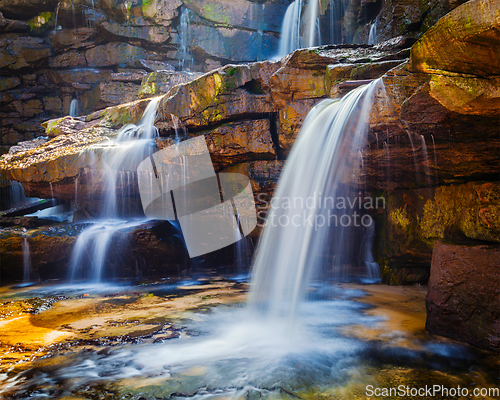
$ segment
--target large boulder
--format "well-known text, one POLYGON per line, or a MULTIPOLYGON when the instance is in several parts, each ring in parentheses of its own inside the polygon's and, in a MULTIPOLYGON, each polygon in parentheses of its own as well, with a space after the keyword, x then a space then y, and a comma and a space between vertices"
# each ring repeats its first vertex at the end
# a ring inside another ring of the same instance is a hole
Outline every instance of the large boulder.
POLYGON ((476 245, 475 246, 450 244, 442 242, 437 242, 434 248, 426 303, 427 313, 426 328, 429 332, 472 344, 478 347, 490 349, 500 353, 500 254, 498 246, 476 245))

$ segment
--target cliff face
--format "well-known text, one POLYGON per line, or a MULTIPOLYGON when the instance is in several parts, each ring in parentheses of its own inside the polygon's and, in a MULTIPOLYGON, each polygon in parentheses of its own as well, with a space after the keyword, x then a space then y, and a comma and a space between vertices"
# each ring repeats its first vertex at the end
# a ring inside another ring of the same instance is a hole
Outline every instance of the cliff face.
MULTIPOLYGON (((265 0, 261 1, 239 0, 137 0, 125 2, 118 0, 0 0, 0 82, 2 122, 0 152, 5 153, 10 146, 45 134, 40 124, 46 120, 76 113, 83 115, 108 107, 136 100, 152 94, 164 94, 170 87, 197 78, 186 71, 207 72, 227 64, 271 59, 277 54, 280 31, 289 0, 265 0), (156 77, 146 78, 149 73, 162 71, 159 85, 156 77), (146 85, 141 85, 142 79, 149 79, 146 85)), ((372 42, 377 43, 403 34, 409 41, 414 41, 440 17, 460 3, 438 0, 416 7, 410 0, 372 1, 351 0, 335 7, 334 2, 320 1, 319 18, 323 43, 368 43, 369 31, 375 18, 379 27, 372 42)), ((302 106, 296 102, 291 109, 302 106)))

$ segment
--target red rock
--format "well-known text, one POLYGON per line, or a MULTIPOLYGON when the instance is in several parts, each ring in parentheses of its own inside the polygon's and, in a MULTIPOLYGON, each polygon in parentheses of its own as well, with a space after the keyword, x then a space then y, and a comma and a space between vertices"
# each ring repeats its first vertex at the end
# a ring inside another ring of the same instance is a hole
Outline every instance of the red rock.
POLYGON ((442 242, 436 242, 433 253, 431 272, 426 300, 427 314, 426 329, 432 333, 448 337, 480 347, 500 352, 500 254, 498 246, 489 246, 485 245, 471 246, 446 244, 442 242))

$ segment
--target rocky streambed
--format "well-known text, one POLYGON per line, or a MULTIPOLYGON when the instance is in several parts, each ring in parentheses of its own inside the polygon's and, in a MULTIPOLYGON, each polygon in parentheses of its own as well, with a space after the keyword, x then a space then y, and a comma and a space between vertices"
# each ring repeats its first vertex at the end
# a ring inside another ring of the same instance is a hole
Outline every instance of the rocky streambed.
MULTIPOLYGON (((341 285, 317 287, 320 294, 317 301, 304 305, 302 317, 291 325, 253 319, 243 304, 246 298, 247 283, 232 280, 213 278, 181 281, 146 281, 139 284, 118 284, 114 286, 42 286, 20 289, 2 289, 0 310, 2 317, 0 334, 2 358, 0 375, 3 395, 7 398, 99 399, 228 398, 264 397, 269 398, 365 398, 371 389, 398 387, 407 390, 433 385, 449 388, 486 389, 497 388, 498 359, 490 354, 453 341, 432 336, 425 331, 425 287, 402 287, 341 285), (322 338, 321 344, 310 343, 310 338, 322 338)), ((407 398, 419 398, 408 392, 407 398)), ((450 398, 437 393, 437 398, 450 398)))

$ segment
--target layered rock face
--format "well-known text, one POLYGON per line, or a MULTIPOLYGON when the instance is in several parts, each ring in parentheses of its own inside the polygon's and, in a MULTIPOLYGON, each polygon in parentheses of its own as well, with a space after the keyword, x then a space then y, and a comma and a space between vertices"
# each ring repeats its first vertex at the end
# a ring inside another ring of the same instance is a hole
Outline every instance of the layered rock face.
POLYGON ((500 106, 498 71, 500 67, 498 52, 500 17, 498 1, 476 1, 465 3, 443 18, 422 37, 412 48, 410 60, 405 66, 395 68, 383 77, 386 93, 376 98, 375 110, 380 110, 371 117, 375 135, 365 161, 368 175, 378 175, 378 190, 397 189, 391 193, 387 209, 382 219, 386 227, 380 234, 380 262, 387 270, 387 278, 397 284, 405 281, 410 272, 401 265, 400 260, 419 267, 426 265, 427 272, 420 270, 421 281, 426 281, 434 240, 444 238, 452 240, 462 237, 499 243, 498 200, 499 187, 498 180, 499 144, 497 123, 500 106), (404 191, 419 186, 426 186, 428 190, 404 191))
MULTIPOLYGON (((43 135, 42 122, 69 114, 84 115, 103 108, 155 95, 163 94, 171 87, 198 77, 187 72, 175 74, 174 70, 209 71, 232 62, 246 62, 270 59, 277 53, 282 21, 290 0, 208 0, 137 0, 126 2, 119 0, 69 0, 61 1, 31 0, 5 0, 0 2, 0 71, 1 113, 2 123, 0 152, 5 153, 9 146, 43 135)), ((380 26, 375 43, 401 35, 414 40, 441 16, 460 3, 439 0, 417 7, 405 0, 392 0, 388 2, 351 0, 338 5, 333 2, 320 1, 319 16, 323 43, 367 43, 371 22, 376 17, 380 26)), ((290 106, 290 112, 303 106, 299 103, 290 106)))

